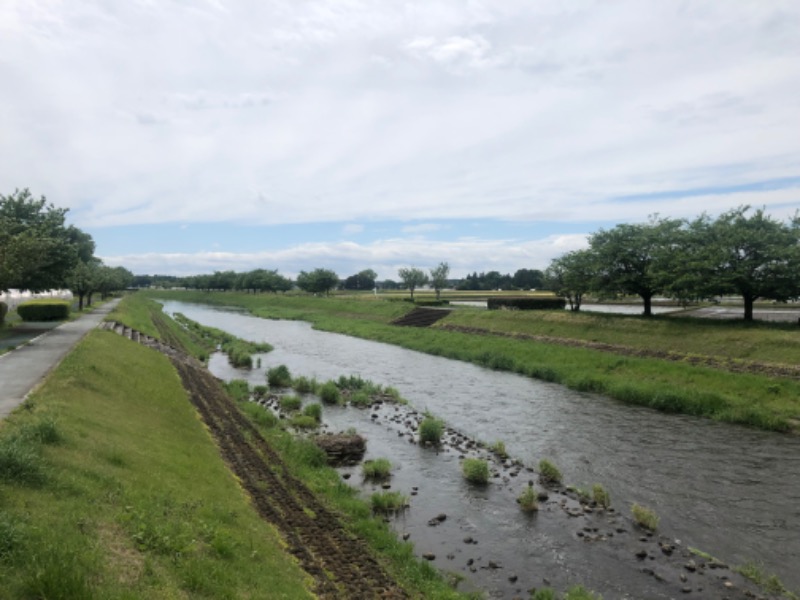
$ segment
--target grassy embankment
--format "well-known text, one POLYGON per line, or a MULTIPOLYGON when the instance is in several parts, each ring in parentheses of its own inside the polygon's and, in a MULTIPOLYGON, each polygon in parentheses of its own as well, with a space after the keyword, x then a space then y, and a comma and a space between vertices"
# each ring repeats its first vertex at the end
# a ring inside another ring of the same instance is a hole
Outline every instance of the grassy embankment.
POLYGON ((410 309, 408 303, 377 300, 369 296, 320 298, 316 297, 190 292, 156 292, 158 296, 212 304, 241 306, 260 317, 310 320, 317 328, 400 345, 408 348, 563 384, 576 390, 600 393, 628 403, 647 406, 666 412, 683 413, 777 431, 797 430, 800 422, 800 381, 760 374, 735 373, 686 362, 627 356, 585 348, 569 347, 533 341, 463 333, 444 329, 449 324, 500 332, 550 336, 623 345, 638 349, 680 352, 690 357, 700 355, 735 361, 759 361, 790 365, 800 364, 800 344, 796 325, 716 321, 686 318, 575 314, 564 311, 488 311, 459 309, 431 329, 393 327, 387 324, 410 309))
POLYGON ((258 517, 219 456, 217 450, 189 402, 169 359, 107 331, 92 332, 62 363, 37 392, 0 427, 0 598, 258 598, 268 589, 275 598, 309 598, 307 577, 284 551, 274 529, 258 517))
MULTIPOLYGON (((287 553, 275 530, 257 516, 186 397, 177 374, 167 358, 110 332, 94 331, 70 354, 36 393, 0 427, 0 598, 260 598, 268 589, 270 598, 309 598, 310 580, 287 553)), ((319 450, 275 427, 261 429, 311 488, 328 496, 343 513, 346 524, 391 559, 390 569, 416 597, 459 598, 432 567, 415 559, 410 544, 400 542, 320 457, 319 450)), ((176 345, 192 346, 197 356, 207 351, 196 335, 165 317, 155 303, 138 298, 123 303, 111 318, 176 345)))

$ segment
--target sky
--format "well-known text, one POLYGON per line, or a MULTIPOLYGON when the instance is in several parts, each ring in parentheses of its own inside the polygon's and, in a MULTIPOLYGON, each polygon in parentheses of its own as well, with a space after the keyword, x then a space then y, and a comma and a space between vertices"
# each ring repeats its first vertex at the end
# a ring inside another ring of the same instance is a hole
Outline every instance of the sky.
POLYGON ((367 268, 394 280, 400 267, 430 268, 447 261, 453 277, 489 270, 545 269, 553 258, 587 245, 587 234, 622 223, 644 222, 653 214, 676 219, 718 214, 745 204, 764 209, 777 220, 789 219, 800 206, 800 3, 795 0, 620 0, 610 1, 470 0, 1 0, 0 5, 0 195, 24 188, 69 211, 67 220, 92 235, 103 262, 142 274, 185 275, 223 270, 275 269, 292 278, 300 271, 329 267, 343 278, 367 268))

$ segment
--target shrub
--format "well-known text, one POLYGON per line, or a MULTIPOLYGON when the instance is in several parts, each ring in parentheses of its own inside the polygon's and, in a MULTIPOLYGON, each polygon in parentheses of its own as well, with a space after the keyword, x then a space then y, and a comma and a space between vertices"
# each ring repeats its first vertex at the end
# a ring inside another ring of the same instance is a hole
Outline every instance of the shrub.
POLYGON ((270 387, 291 387, 292 381, 291 375, 289 369, 284 365, 280 365, 276 367, 270 368, 267 373, 267 381, 270 387))
POLYGON ((600 506, 607 509, 610 505, 610 496, 607 490, 600 484, 594 484, 592 488, 592 496, 594 501, 600 506))
POLYGON ((23 321, 40 321, 63 320, 68 318, 70 310, 70 304, 68 301, 56 300, 31 300, 17 305, 17 313, 23 321))
POLYGON ((320 422, 322 417, 322 408, 321 404, 317 403, 306 405, 303 410, 303 415, 311 417, 317 422, 320 422))
POLYGON ((486 460, 474 458, 466 458, 462 464, 462 471, 465 478, 469 483, 484 485, 488 483, 489 475, 489 468, 486 460))
POLYGON ((379 458, 377 459, 365 461, 362 466, 362 474, 365 479, 378 480, 384 480, 389 478, 391 470, 391 464, 389 460, 385 458, 379 458))
POLYGON ((539 478, 542 483, 547 484, 559 484, 562 480, 562 474, 554 464, 544 458, 539 464, 539 478))
POLYGON ((292 395, 290 396, 285 396, 280 399, 279 404, 281 409, 287 412, 293 412, 297 411, 301 408, 302 404, 301 398, 297 396, 292 395))
POLYGON ((422 421, 419 426, 419 439, 420 443, 428 443, 436 445, 440 444, 444 428, 444 423, 440 420, 428 415, 422 421))
POLYGON ((322 401, 327 404, 338 404, 341 399, 341 394, 339 389, 333 381, 328 381, 319 388, 319 395, 322 401))
POLYGON ((518 298, 503 297, 499 298, 487 298, 487 309, 492 310, 503 309, 528 310, 557 310, 565 308, 566 302, 564 298, 539 297, 524 297, 518 298))
POLYGON ((0 302, 0 326, 4 325, 5 318, 8 312, 8 305, 4 302, 0 302))
POLYGON ((403 495, 399 492, 395 491, 390 491, 386 492, 377 492, 372 494, 371 499, 371 503, 373 512, 382 514, 395 513, 405 509, 408 504, 408 497, 403 495))
POLYGON ((635 503, 634 502, 631 509, 635 522, 641 527, 650 531, 654 531, 658 528, 659 518, 653 510, 635 503))
POLYGON ((301 376, 293 380, 292 386, 295 391, 301 394, 315 393, 318 387, 318 384, 314 378, 310 378, 303 376, 301 376))
POLYGON ((531 482, 524 490, 517 499, 517 501, 521 509, 525 512, 534 512, 538 510, 538 496, 531 482))

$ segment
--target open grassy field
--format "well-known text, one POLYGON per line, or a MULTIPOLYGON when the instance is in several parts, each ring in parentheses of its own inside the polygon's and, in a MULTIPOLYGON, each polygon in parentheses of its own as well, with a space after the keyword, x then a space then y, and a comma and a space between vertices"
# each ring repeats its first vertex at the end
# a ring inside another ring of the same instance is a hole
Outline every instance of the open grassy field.
POLYGON ((367 295, 322 297, 190 292, 150 292, 163 297, 243 307, 263 318, 303 319, 312 322, 317 328, 379 341, 555 382, 579 390, 604 394, 625 402, 652 407, 667 412, 685 413, 772 430, 797 430, 800 423, 800 382, 797 378, 735 372, 692 363, 692 355, 713 356, 725 361, 762 361, 793 366, 800 363, 800 339, 796 326, 774 324, 707 321, 686 318, 575 314, 567 311, 493 311, 458 309, 429 329, 393 327, 388 323, 410 310, 411 305, 402 301, 388 301, 367 295), (654 358, 623 355, 588 348, 570 347, 544 342, 447 330, 450 325, 470 327, 487 331, 541 335, 587 341, 600 341, 635 348, 685 353, 687 361, 668 361, 654 358))

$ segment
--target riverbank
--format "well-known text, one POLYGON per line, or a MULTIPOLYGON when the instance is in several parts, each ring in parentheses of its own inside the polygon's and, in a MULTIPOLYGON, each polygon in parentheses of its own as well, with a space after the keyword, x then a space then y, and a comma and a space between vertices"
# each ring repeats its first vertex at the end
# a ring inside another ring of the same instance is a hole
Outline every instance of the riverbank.
POLYGON ((575 314, 564 311, 482 311, 467 309, 455 310, 436 325, 427 329, 395 327, 389 323, 409 310, 409 303, 375 300, 368 297, 347 298, 160 291, 149 295, 219 305, 239 306, 260 317, 304 320, 313 323, 316 328, 384 342, 423 352, 474 363, 497 370, 508 371, 568 386, 576 390, 600 393, 627 403, 646 406, 665 412, 682 413, 769 430, 791 432, 800 431, 800 379, 784 376, 779 369, 768 373, 733 372, 706 365, 702 357, 716 358, 718 364, 742 364, 752 360, 792 368, 800 361, 800 345, 795 326, 771 324, 751 324, 656 317, 575 314), (630 356, 605 349, 559 345, 524 337, 537 335, 658 352, 684 354, 685 360, 667 360, 653 356, 630 356), (447 327, 470 328, 496 334, 490 336, 451 330, 447 327))

